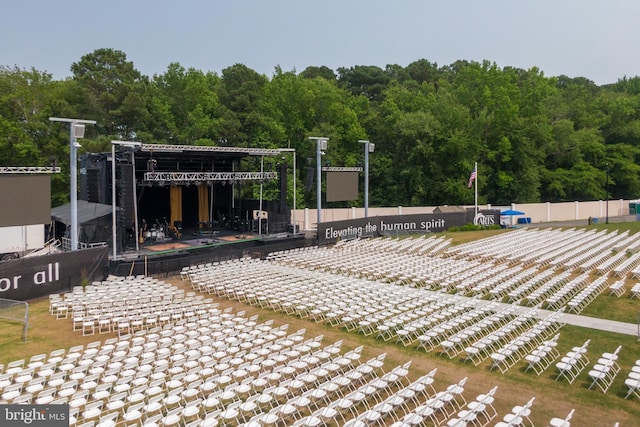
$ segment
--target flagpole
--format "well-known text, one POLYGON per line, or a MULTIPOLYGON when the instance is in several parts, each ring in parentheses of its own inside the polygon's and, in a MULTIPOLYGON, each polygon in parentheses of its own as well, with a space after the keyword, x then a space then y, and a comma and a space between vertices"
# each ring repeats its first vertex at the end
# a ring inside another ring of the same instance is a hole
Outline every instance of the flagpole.
POLYGON ((475 218, 478 214, 478 177, 477 162, 475 162, 474 168, 476 175, 474 182, 475 181, 475 218))

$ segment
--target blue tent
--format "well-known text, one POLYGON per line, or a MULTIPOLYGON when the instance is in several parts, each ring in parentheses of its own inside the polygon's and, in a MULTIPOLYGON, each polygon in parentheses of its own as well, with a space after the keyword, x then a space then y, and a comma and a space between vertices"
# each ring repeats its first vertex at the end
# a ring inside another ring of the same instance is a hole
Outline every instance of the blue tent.
POLYGON ((511 216, 524 215, 525 213, 520 211, 514 210, 509 209, 509 210, 502 211, 500 214, 502 216, 511 216))

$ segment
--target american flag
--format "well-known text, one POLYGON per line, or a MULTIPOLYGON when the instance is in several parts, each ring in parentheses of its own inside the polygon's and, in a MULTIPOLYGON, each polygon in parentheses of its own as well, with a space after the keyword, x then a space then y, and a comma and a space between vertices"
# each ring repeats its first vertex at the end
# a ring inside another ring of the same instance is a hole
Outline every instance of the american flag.
POLYGON ((473 182, 476 178, 477 173, 475 167, 474 168, 470 175, 468 183, 468 188, 471 188, 473 183, 473 182))

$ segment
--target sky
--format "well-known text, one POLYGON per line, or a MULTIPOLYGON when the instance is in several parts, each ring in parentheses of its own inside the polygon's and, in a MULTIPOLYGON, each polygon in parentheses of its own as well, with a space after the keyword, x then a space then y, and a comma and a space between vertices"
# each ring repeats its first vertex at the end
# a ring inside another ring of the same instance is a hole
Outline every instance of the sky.
POLYGON ((308 66, 326 66, 334 70, 361 65, 385 67, 392 63, 405 67, 415 61, 425 59, 442 67, 459 60, 478 61, 487 60, 501 67, 538 68, 547 76, 585 77, 599 85, 614 83, 620 78, 640 76, 640 58, 638 54, 640 1, 634 0, 264 0, 114 0, 107 1, 76 0, 22 0, 3 2, 0 11, 0 65, 47 72, 59 80, 71 77, 70 65, 99 48, 111 48, 124 52, 135 68, 145 75, 163 74, 171 63, 219 74, 226 68, 239 63, 271 78, 278 66, 284 71, 302 72, 308 66))

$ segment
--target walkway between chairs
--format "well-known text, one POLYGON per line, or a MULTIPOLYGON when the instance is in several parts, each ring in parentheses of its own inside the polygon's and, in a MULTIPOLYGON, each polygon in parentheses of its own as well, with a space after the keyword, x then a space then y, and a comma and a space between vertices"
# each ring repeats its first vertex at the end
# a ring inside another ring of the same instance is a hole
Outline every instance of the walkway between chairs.
MULTIPOLYGON (((571 325, 610 332, 618 333, 626 335, 638 336, 639 332, 639 325, 632 323, 628 323, 579 315, 564 313, 560 320, 563 323, 571 325)), ((553 311, 540 309, 537 316, 539 318, 544 318, 553 313, 553 311)), ((532 309, 528 306, 521 306, 515 305, 519 313, 523 313, 532 309)), ((505 307, 512 306, 511 304, 502 303, 501 305, 505 307)))

